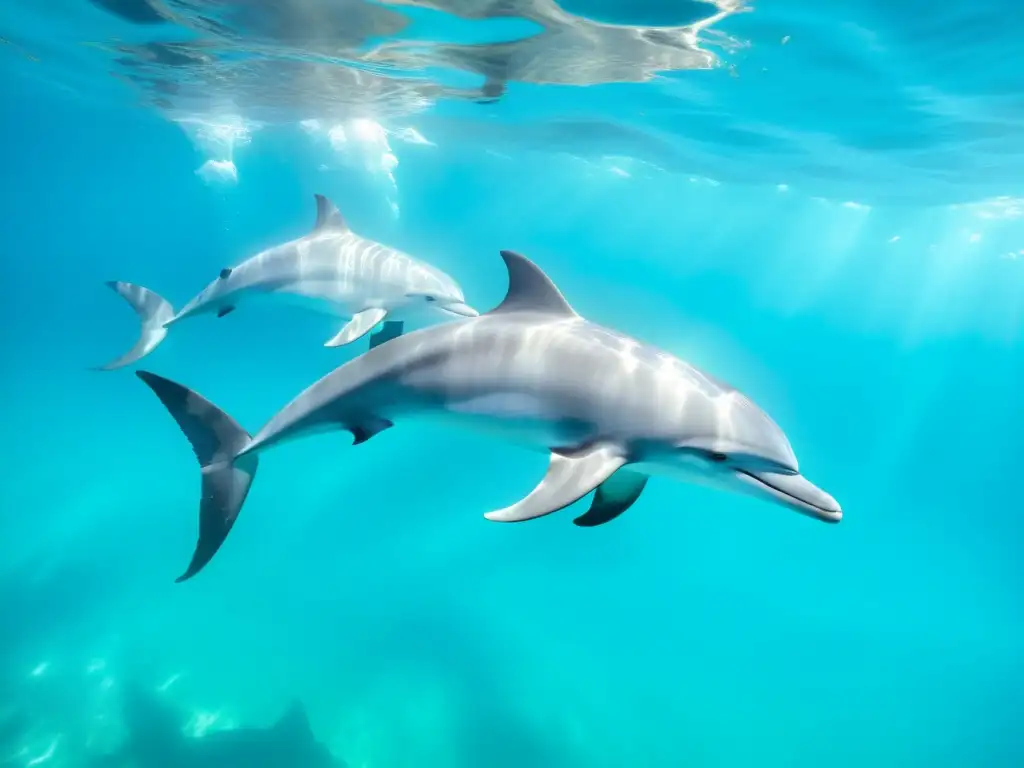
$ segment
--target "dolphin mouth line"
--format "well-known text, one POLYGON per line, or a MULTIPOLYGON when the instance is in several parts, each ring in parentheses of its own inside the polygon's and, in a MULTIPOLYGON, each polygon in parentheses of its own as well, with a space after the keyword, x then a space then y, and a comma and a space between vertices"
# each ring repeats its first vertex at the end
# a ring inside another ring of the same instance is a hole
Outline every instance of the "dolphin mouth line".
POLYGON ((738 468, 736 472, 749 478, 779 497, 788 501, 804 513, 824 522, 837 523, 841 521, 843 515, 841 509, 821 506, 769 483, 761 477, 738 468))
POLYGON ((451 316, 465 318, 474 318, 480 316, 477 311, 465 303, 457 303, 459 304, 441 305, 440 309, 451 316))

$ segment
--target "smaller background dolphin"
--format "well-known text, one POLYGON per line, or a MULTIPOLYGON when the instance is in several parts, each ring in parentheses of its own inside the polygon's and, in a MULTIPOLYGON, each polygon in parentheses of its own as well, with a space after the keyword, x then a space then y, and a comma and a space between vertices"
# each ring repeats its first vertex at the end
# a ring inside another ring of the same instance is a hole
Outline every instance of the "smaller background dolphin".
POLYGON ((227 267, 177 313, 163 297, 142 286, 115 280, 107 284, 130 304, 141 320, 140 338, 128 352, 97 369, 111 370, 130 365, 150 353, 163 341, 172 325, 188 317, 209 313, 222 318, 243 303, 258 297, 278 297, 319 312, 345 318, 348 322, 324 345, 331 347, 351 343, 380 326, 379 332, 371 334, 371 348, 402 334, 405 321, 417 317, 438 318, 475 317, 477 312, 466 304, 460 286, 447 274, 400 251, 358 235, 351 230, 335 205, 322 195, 316 195, 317 217, 313 230, 302 237, 263 251, 234 267, 227 267))

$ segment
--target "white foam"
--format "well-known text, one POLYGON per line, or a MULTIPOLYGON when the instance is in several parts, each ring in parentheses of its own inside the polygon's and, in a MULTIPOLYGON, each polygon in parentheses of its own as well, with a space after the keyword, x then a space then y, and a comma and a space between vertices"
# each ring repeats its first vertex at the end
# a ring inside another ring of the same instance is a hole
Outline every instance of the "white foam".
POLYGON ((208 184, 237 184, 239 174, 234 160, 237 149, 250 143, 253 131, 258 129, 259 125, 235 115, 228 115, 220 117, 200 116, 177 117, 176 121, 189 136, 198 149, 206 155, 207 159, 194 173, 208 184))
POLYGON ((405 127, 392 132, 391 135, 398 139, 407 143, 431 146, 437 145, 425 138, 418 130, 413 127, 405 127))
POLYGON ((208 184, 236 184, 238 180, 237 168, 232 160, 219 160, 209 159, 193 172, 205 181, 208 184))
MULTIPOLYGON (((398 187, 395 172, 399 164, 399 159, 389 143, 389 131, 377 121, 367 118, 357 118, 328 125, 317 119, 307 119, 300 122, 300 128, 316 141, 325 139, 335 159, 347 168, 358 168, 372 178, 379 179, 385 187, 384 197, 395 219, 399 216, 398 187)), ((406 128, 394 135, 412 143, 429 143, 414 129, 406 128)), ((331 170, 331 165, 324 163, 319 165, 320 170, 331 170)))

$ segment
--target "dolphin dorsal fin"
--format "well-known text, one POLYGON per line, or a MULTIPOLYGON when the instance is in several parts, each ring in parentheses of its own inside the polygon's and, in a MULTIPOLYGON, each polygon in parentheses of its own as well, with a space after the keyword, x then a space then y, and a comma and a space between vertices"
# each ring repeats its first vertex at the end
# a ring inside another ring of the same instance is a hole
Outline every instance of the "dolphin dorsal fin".
POLYGON ((348 230, 348 226, 336 205, 323 195, 315 194, 317 209, 316 223, 313 229, 314 232, 335 231, 344 231, 348 230))
POLYGON ((527 258, 515 252, 504 250, 500 252, 508 271, 509 286, 504 300, 488 314, 522 311, 529 311, 565 317, 574 317, 578 315, 568 303, 555 285, 542 270, 527 258))
POLYGON ((312 740, 312 733, 307 714, 304 707, 300 701, 295 700, 275 724, 273 728, 278 734, 286 736, 295 741, 303 741, 312 740))

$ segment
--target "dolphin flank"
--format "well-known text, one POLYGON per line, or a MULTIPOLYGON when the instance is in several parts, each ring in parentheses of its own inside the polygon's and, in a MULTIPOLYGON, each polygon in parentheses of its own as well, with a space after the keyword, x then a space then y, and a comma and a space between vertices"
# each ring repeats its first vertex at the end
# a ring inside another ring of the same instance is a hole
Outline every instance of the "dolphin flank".
POLYGON ((424 328, 377 346, 319 379, 273 416, 260 431, 251 437, 228 415, 188 388, 146 371, 136 372, 166 406, 192 444, 201 467, 202 485, 198 542, 189 566, 178 582, 194 576, 210 561, 232 528, 250 488, 261 452, 279 443, 334 429, 351 431, 355 444, 362 444, 403 418, 432 413, 501 433, 550 454, 549 470, 534 490, 512 506, 485 514, 486 519, 507 522, 525 521, 560 510, 596 490, 589 510, 573 521, 584 528, 604 524, 622 514, 639 498, 650 475, 662 475, 756 496, 826 522, 838 522, 843 514, 836 500, 801 476, 791 445, 779 427, 746 396, 674 356, 578 316, 538 266, 517 253, 501 251, 510 278, 505 300, 485 315, 424 328))
POLYGON ((296 301, 315 311, 347 318, 348 322, 324 346, 335 347, 353 342, 383 323, 382 329, 370 337, 371 348, 402 334, 405 320, 424 314, 440 317, 474 317, 478 313, 467 305, 460 286, 444 272, 397 250, 358 235, 351 230, 337 208, 326 197, 317 194, 317 220, 312 231, 302 237, 262 251, 237 266, 227 268, 177 313, 165 299, 148 289, 128 282, 112 281, 107 284, 130 304, 141 320, 141 334, 133 347, 125 354, 97 369, 111 370, 130 365, 150 353, 164 340, 171 325, 194 315, 213 314, 219 318, 233 312, 239 304, 257 297, 277 297, 296 301))

